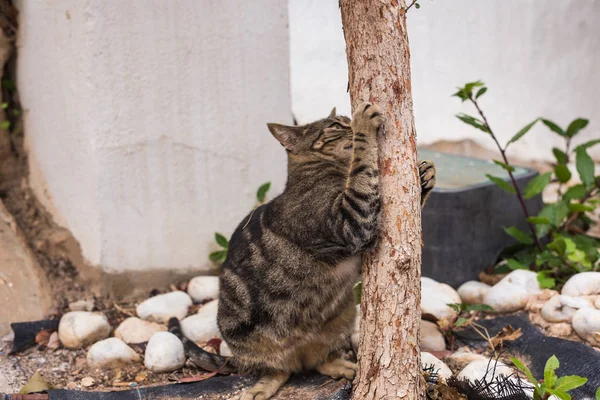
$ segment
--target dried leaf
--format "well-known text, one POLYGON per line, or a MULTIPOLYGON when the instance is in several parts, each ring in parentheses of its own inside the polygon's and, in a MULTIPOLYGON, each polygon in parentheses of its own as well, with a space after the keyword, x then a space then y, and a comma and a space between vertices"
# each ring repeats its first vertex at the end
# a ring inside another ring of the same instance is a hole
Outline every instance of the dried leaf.
POLYGON ((491 338, 490 342, 493 348, 500 346, 502 346, 504 342, 509 341, 513 341, 517 339, 522 336, 523 333, 520 327, 516 331, 511 325, 507 325, 497 334, 492 338, 491 338))
POLYGON ((60 347, 60 343, 59 339, 58 334, 57 332, 53 332, 50 336, 50 337, 46 346, 50 349, 53 350, 55 350, 59 348, 60 347))
POLYGON ((45 346, 48 344, 50 337, 53 332, 52 330, 46 329, 41 331, 36 335, 35 340, 38 345, 42 345, 45 346))
POLYGON ((19 394, 27 394, 43 392, 49 390, 53 389, 53 386, 44 380, 38 371, 36 371, 27 382, 20 391, 19 394))
POLYGON ((187 383, 203 381, 207 379, 211 378, 217 375, 218 371, 215 371, 210 373, 206 374, 189 377, 178 380, 178 383, 187 383))

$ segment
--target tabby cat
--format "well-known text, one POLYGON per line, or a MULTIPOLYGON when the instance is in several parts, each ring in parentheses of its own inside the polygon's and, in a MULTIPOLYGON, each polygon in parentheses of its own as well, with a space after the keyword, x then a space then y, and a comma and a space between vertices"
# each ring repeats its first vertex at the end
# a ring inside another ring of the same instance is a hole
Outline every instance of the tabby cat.
MULTIPOLYGON (((353 287, 359 276, 361 253, 370 248, 377 238, 381 203, 379 191, 378 158, 376 135, 384 119, 377 105, 363 103, 357 108, 352 120, 335 114, 335 108, 329 117, 304 126, 268 125, 270 132, 284 146, 288 156, 288 181, 282 194, 251 212, 240 224, 230 240, 228 255, 222 267, 217 325, 235 357, 227 362, 226 371, 254 372, 262 375, 258 383, 241 395, 241 400, 266 400, 275 394, 293 372, 312 369, 334 378, 354 379, 357 365, 341 357, 342 349, 347 347, 354 323, 356 309, 353 287)), ((425 161, 419 164, 422 192, 422 205, 435 183, 435 166, 425 161)), ((213 371, 223 365, 224 359, 195 349, 197 364, 213 371)))

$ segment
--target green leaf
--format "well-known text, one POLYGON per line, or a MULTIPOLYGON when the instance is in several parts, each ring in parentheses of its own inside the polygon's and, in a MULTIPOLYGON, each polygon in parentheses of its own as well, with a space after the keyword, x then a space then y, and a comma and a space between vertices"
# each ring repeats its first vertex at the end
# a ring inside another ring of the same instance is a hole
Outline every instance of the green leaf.
POLYGON ((6 110, 8 107, 8 103, 6 102, 2 102, 0 108, 4 110, 6 110))
POLYGON ((226 258, 227 252, 226 250, 219 250, 221 251, 216 251, 209 254, 209 259, 214 262, 222 261, 226 258))
POLYGON ((466 306, 464 304, 460 303, 450 303, 446 305, 451 308, 456 312, 459 313, 464 310, 466 306))
POLYGON ((524 195, 525 199, 531 198, 542 192, 545 187, 547 186, 550 181, 551 177, 551 173, 549 172, 537 176, 530 180, 526 186, 524 190, 524 195))
POLYGON ((419 3, 415 3, 415 7, 416 9, 420 9, 420 7, 421 7, 419 3))
POLYGON ((506 259, 507 264, 511 270, 525 269, 529 269, 524 265, 515 259, 510 258, 512 259, 506 259))
POLYGON ((471 82, 466 84, 464 88, 465 92, 468 94, 472 93, 473 88, 477 87, 481 87, 485 85, 484 84, 482 81, 478 80, 478 81, 471 82))
POLYGON ((508 192, 511 193, 515 194, 516 192, 514 187, 503 179, 486 173, 486 177, 492 182, 499 187, 508 192))
MULTIPOLYGON (((559 368, 559 361, 555 355, 552 355, 547 361, 545 365, 544 372, 544 382, 547 388, 553 388, 557 378, 555 370, 559 368)), ((540 275, 538 272, 538 282, 540 275)))
POLYGON ((567 190, 563 196, 563 199, 567 201, 576 199, 580 199, 584 197, 586 195, 586 191, 585 188, 582 184, 578 184, 571 187, 567 190))
POLYGON ((562 391, 566 392, 577 388, 587 383, 587 378, 582 377, 574 375, 570 376, 566 376, 558 378, 555 383, 554 388, 556 390, 562 391))
POLYGON ((554 169, 554 173, 559 181, 559 182, 564 183, 565 183, 569 181, 572 175, 567 165, 558 163, 554 169))
POLYGON ((529 217, 528 216, 527 221, 534 224, 550 224, 550 222, 549 218, 545 217, 529 217))
POLYGON ((596 392, 595 396, 596 400, 600 400, 600 386, 596 392))
POLYGON ((10 121, 6 120, 1 122, 0 123, 0 129, 5 130, 9 130, 11 125, 10 121))
POLYGON ((547 391, 549 393, 561 400, 572 400, 572 397, 567 393, 563 391, 550 388, 548 388, 547 391))
POLYGON ((590 120, 580 118, 575 120, 568 126, 566 133, 566 136, 570 138, 575 136, 579 131, 583 129, 588 125, 589 121, 590 120))
POLYGON ((466 305, 465 310, 466 311, 476 311, 487 312, 491 312, 495 311, 494 308, 486 304, 474 304, 470 305, 466 305))
POLYGON ((531 384, 533 384, 534 388, 538 391, 539 391, 540 387, 537 380, 535 378, 529 369, 519 360, 511 356, 511 360, 514 365, 522 372, 526 375, 531 384))
POLYGON ((516 169, 512 166, 498 160, 493 160, 493 162, 501 167, 505 170, 507 171, 514 172, 515 170, 516 169))
POLYGON ((459 97, 462 101, 463 102, 467 100, 468 100, 468 96, 465 94, 463 89, 461 88, 459 88, 459 90, 451 96, 459 97))
POLYGON ((256 195, 257 199, 260 203, 264 203, 266 196, 266 195, 270 188, 271 184, 271 182, 266 182, 259 187, 256 195))
POLYGON ((357 282, 354 287, 355 299, 356 304, 360 304, 361 303, 362 289, 362 280, 358 282, 357 282))
POLYGON ((482 121, 476 118, 466 114, 460 113, 462 114, 458 114, 455 116, 465 123, 474 127, 484 132, 489 134, 490 132, 488 128, 486 127, 482 121))
POLYGON ((567 135, 566 134, 558 125, 551 121, 546 119, 542 119, 542 123, 548 127, 549 129, 563 137, 567 135))
POLYGON ((468 320, 467 318, 461 317, 462 318, 458 318, 454 324, 455 327, 459 327, 464 325, 468 320))
POLYGON ((545 217, 549 219, 551 224, 555 227, 559 227, 562 223, 564 219, 568 216, 568 207, 566 201, 561 201, 545 205, 538 215, 538 217, 545 217))
POLYGON ((573 150, 576 151, 579 149, 584 148, 582 149, 587 149, 591 147, 597 145, 595 144, 600 144, 600 139, 595 139, 582 144, 578 146, 573 150))
POLYGON ((475 97, 475 99, 477 99, 481 96, 487 91, 487 87, 483 87, 479 89, 475 97))
POLYGON ((519 229, 519 228, 512 226, 513 227, 504 228, 504 231, 509 235, 514 238, 521 243, 529 245, 529 244, 533 244, 534 241, 532 237, 528 234, 519 229))
POLYGON ((594 176, 594 163, 592 159, 587 152, 585 148, 581 148, 576 151, 576 166, 579 173, 580 178, 585 187, 590 187, 595 183, 594 176))
POLYGON ((219 233, 215 233, 215 240, 219 245, 225 249, 229 248, 228 247, 228 241, 223 235, 219 233))
POLYGON ((547 245, 547 248, 556 252, 557 253, 561 256, 565 254, 567 250, 567 246, 566 241, 562 238, 557 238, 547 245))
POLYGON ((570 203, 572 204, 568 204, 569 211, 574 212, 585 212, 594 211, 595 209, 594 207, 579 203, 570 203))
POLYGON ((506 148, 509 144, 517 141, 518 140, 523 136, 536 124, 539 119, 540 118, 536 119, 532 122, 527 125, 518 132, 510 139, 505 147, 506 148))
POLYGON ((555 287, 556 283, 554 278, 548 276, 545 272, 541 271, 537 273, 537 280, 541 288, 548 288, 550 289, 555 287))
POLYGON ((568 159, 566 153, 555 147, 555 148, 552 149, 554 155, 556 159, 559 164, 566 164, 568 159))

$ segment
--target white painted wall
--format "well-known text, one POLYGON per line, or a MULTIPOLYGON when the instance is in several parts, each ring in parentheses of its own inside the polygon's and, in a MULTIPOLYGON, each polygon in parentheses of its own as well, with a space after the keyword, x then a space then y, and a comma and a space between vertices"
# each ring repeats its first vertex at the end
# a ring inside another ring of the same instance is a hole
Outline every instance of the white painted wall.
POLYGON ((112 0, 98 1, 64 0, 48 2, 20 0, 18 83, 25 112, 25 128, 29 151, 32 185, 60 223, 69 228, 80 242, 87 260, 109 272, 171 268, 180 270, 207 267, 207 254, 212 248, 214 230, 229 234, 252 207, 257 186, 270 179, 274 183, 273 193, 281 190, 286 174, 285 153, 265 128, 268 121, 291 123, 287 6, 284 1, 264 0, 239 1, 233 0, 112 0))
MULTIPOLYGON (((506 0, 502 1, 480 0, 420 0, 420 10, 411 9, 407 17, 411 50, 414 106, 418 139, 421 144, 442 140, 474 139, 492 149, 494 144, 483 133, 465 125, 453 116, 459 112, 473 113, 473 108, 450 96, 458 85, 481 78, 490 88, 482 100, 482 105, 494 129, 505 142, 521 128, 538 116, 550 118, 564 127, 576 117, 588 117, 590 123, 577 142, 600 137, 600 30, 597 23, 600 18, 600 2, 595 0, 546 1, 536 0, 506 0)), ((293 111, 300 124, 323 117, 335 104, 341 112, 350 113, 347 92, 347 69, 338 0, 289 0, 292 98, 293 111)), ((511 149, 512 154, 524 159, 552 159, 551 147, 563 145, 561 139, 540 124, 511 149)), ((600 145, 590 153, 600 161, 600 145)))

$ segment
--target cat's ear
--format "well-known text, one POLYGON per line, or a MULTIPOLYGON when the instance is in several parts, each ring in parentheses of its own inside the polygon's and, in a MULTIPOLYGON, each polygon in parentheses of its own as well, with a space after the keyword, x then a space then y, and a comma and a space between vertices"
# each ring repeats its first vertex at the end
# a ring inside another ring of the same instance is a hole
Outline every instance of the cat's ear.
POLYGON ((302 128, 295 126, 288 126, 275 123, 268 123, 267 125, 269 130, 272 134, 286 149, 293 152, 302 134, 302 128))
POLYGON ((336 115, 336 107, 334 107, 330 113, 329 117, 327 118, 334 118, 336 115))

